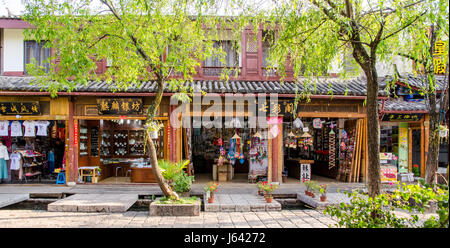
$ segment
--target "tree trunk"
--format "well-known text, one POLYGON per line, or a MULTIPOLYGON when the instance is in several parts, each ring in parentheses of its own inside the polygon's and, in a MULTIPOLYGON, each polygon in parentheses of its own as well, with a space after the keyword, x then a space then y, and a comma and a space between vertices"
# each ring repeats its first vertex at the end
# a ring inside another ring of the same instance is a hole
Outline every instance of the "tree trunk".
MULTIPOLYGON (((179 198, 177 194, 173 191, 162 175, 158 165, 158 160, 155 146, 148 129, 146 129, 147 145, 152 166, 152 170, 156 180, 159 186, 163 193, 166 197, 178 200, 179 198)), ((164 80, 158 80, 158 90, 153 103, 148 109, 146 121, 146 124, 149 124, 153 122, 156 115, 157 110, 160 105, 164 89, 164 80)))
POLYGON ((428 184, 434 184, 436 181, 436 174, 438 165, 439 147, 440 138, 439 135, 439 112, 437 112, 436 99, 436 93, 433 89, 428 94, 430 110, 429 114, 430 118, 429 123, 429 138, 428 151, 426 163, 426 168, 425 179, 428 184))
POLYGON ((367 131, 368 153, 368 159, 369 163, 368 168, 368 176, 369 196, 374 197, 381 193, 381 185, 379 149, 380 145, 379 135, 378 96, 378 89, 379 91, 377 74, 374 63, 367 71, 365 70, 367 81, 367 131))
MULTIPOLYGON (((379 128, 378 93, 379 89, 377 72, 376 67, 376 61, 375 48, 372 48, 372 56, 371 58, 360 42, 352 42, 353 50, 353 56, 364 72, 367 80, 367 96, 366 100, 367 118, 367 131, 368 153, 368 191, 370 197, 375 197, 381 193, 381 186, 379 150, 380 145, 379 134, 379 128)), ((355 34, 352 38, 355 40, 360 40, 359 35, 355 34)))

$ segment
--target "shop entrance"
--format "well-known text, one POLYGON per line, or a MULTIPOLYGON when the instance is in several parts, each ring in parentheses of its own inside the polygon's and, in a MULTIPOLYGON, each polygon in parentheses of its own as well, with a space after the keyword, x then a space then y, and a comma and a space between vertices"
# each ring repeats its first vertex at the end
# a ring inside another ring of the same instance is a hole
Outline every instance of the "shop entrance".
POLYGON ((11 121, 0 121, 0 129, 5 131, 2 136, 0 146, 5 147, 4 150, 7 154, 3 154, 3 160, 7 166, 1 168, 1 170, 8 169, 0 174, 7 176, 2 178, 3 182, 18 184, 55 184, 59 173, 65 174, 65 149, 66 125, 65 121, 48 120, 30 120, 20 121, 15 120, 11 121))
MULTIPOLYGON (((93 120, 79 120, 79 155, 78 159, 79 179, 78 183, 120 184, 141 183, 156 183, 153 173, 149 157, 144 153, 144 119, 131 119, 109 118, 111 119, 93 120)), ((159 130, 157 137, 153 139, 157 152, 158 159, 167 159, 167 120, 158 120, 165 126, 159 130)))
POLYGON ((322 182, 353 181, 358 181, 359 177, 362 173, 363 149, 363 119, 321 118, 303 117, 301 118, 284 118, 283 128, 284 146, 284 169, 283 174, 286 182, 295 181, 295 182, 311 180, 322 182))
POLYGON ((268 162, 268 148, 267 131, 259 128, 248 128, 247 117, 243 118, 232 118, 231 120, 227 118, 222 118, 222 128, 217 128, 212 125, 208 127, 203 126, 198 128, 192 128, 191 141, 192 157, 193 169, 196 182, 201 183, 211 181, 242 183, 254 182, 267 180, 268 162), (241 124, 239 120, 244 121, 241 124))

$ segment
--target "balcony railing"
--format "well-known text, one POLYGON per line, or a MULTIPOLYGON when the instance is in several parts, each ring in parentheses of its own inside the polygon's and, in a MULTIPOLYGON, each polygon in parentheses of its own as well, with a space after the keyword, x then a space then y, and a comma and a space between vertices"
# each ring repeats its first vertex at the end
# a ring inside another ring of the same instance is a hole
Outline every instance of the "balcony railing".
POLYGON ((278 76, 277 69, 271 68, 267 68, 263 67, 262 70, 264 78, 265 77, 273 77, 278 76))
POLYGON ((234 77, 235 76, 237 71, 239 76, 240 74, 240 68, 238 67, 204 67, 202 68, 203 72, 203 76, 208 76, 217 77, 221 75, 224 69, 227 69, 229 72, 229 76, 234 77))

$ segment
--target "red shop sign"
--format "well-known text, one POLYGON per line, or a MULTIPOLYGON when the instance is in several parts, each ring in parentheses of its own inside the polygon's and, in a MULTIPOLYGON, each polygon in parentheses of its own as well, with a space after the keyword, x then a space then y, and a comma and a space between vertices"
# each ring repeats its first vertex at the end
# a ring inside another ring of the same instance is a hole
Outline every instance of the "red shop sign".
POLYGON ((78 121, 76 120, 74 120, 74 145, 78 145, 78 121))

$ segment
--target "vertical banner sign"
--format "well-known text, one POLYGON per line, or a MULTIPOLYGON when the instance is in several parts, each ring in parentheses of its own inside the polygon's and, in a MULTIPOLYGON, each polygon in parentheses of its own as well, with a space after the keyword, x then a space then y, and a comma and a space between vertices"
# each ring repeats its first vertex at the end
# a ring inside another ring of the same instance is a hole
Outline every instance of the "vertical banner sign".
POLYGON ((408 173, 408 123, 399 123, 399 160, 398 164, 399 168, 398 169, 399 173, 408 173))
POLYGON ((76 120, 74 120, 74 145, 78 145, 78 121, 76 120))
POLYGON ((435 43, 433 56, 433 60, 434 70, 435 74, 445 74, 446 66, 442 60, 442 56, 444 55, 445 48, 445 44, 443 41, 439 40, 438 39, 435 43))
POLYGON ((312 180, 311 179, 311 165, 309 164, 301 164, 301 171, 300 180, 303 182, 312 180))

